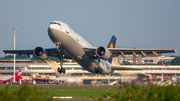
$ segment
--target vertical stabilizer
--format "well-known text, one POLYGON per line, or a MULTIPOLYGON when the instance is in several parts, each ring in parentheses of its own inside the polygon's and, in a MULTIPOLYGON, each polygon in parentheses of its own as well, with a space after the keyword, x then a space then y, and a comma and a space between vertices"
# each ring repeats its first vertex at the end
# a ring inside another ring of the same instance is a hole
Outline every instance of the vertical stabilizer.
MULTIPOLYGON (((115 48, 116 40, 117 38, 113 35, 107 47, 108 48, 115 48)), ((112 58, 111 57, 108 61, 111 63, 112 62, 112 58)))
POLYGON ((16 76, 17 77, 21 77, 22 72, 22 68, 21 67, 19 71, 16 76))

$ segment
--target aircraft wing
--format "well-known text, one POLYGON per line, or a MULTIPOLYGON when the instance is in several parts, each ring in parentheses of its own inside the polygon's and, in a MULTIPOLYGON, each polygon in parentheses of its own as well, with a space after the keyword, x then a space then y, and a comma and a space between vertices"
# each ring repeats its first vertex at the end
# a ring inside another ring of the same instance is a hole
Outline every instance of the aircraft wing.
MULTIPOLYGON (((29 49, 25 50, 3 50, 3 51, 6 55, 7 53, 12 54, 16 54, 20 56, 22 54, 24 54, 28 56, 29 58, 30 55, 34 55, 33 54, 34 49, 29 49)), ((48 56, 58 57, 57 56, 57 55, 56 49, 58 48, 45 48, 45 49, 47 52, 48 56)), ((73 58, 71 57, 70 56, 66 54, 65 53, 65 56, 63 51, 64 50, 60 51, 61 52, 57 54, 59 55, 62 55, 60 54, 64 55, 64 57, 64 58, 71 59, 73 58)))
MULTIPOLYGON (((130 49, 116 48, 107 48, 110 52, 111 53, 111 57, 117 57, 119 55, 125 56, 126 55, 134 55, 136 56, 138 54, 143 54, 141 55, 146 56, 146 54, 153 54, 157 56, 159 52, 160 53, 175 53, 177 52, 173 49, 130 49)), ((85 52, 86 52, 89 57, 92 57, 97 54, 95 52, 97 48, 98 47, 86 47, 84 48, 83 48, 85 52)))
POLYGON ((12 54, 19 54, 17 55, 26 54, 29 58, 29 55, 33 55, 33 50, 4 50, 3 51, 6 55, 7 53, 12 54))

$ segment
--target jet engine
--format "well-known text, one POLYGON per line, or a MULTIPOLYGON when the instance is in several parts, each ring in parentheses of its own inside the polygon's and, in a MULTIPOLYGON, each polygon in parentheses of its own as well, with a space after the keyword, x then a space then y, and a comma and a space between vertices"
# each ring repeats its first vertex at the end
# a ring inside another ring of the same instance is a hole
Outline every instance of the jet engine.
POLYGON ((37 58, 41 60, 47 60, 48 59, 48 55, 46 50, 44 48, 40 47, 36 47, 33 52, 33 55, 37 58))
POLYGON ((96 51, 96 55, 101 58, 105 60, 108 60, 110 58, 111 54, 109 50, 108 49, 101 46, 97 48, 96 51))

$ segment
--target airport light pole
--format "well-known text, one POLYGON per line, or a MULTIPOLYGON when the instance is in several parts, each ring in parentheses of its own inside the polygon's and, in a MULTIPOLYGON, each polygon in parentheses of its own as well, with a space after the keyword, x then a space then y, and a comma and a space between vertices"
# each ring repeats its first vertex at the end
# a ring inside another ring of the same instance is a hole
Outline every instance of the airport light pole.
POLYGON ((163 78, 164 80, 163 73, 163 68, 164 66, 163 61, 163 57, 165 56, 161 56, 162 58, 162 82, 164 82, 164 81, 163 78))
MULTIPOLYGON (((18 28, 12 28, 13 31, 14 29, 14 51, 15 49, 15 30, 18 30, 18 28)), ((14 56, 14 78, 13 82, 15 82, 15 53, 14 56)))

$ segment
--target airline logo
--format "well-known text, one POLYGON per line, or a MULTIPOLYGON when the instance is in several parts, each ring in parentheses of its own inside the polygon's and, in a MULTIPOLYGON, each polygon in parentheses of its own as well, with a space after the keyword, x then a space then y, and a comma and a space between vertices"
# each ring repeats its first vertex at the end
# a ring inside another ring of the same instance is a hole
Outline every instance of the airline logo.
POLYGON ((22 73, 22 67, 17 74, 17 77, 20 77, 22 73))
POLYGON ((110 48, 114 48, 114 46, 112 42, 110 45, 110 48))

